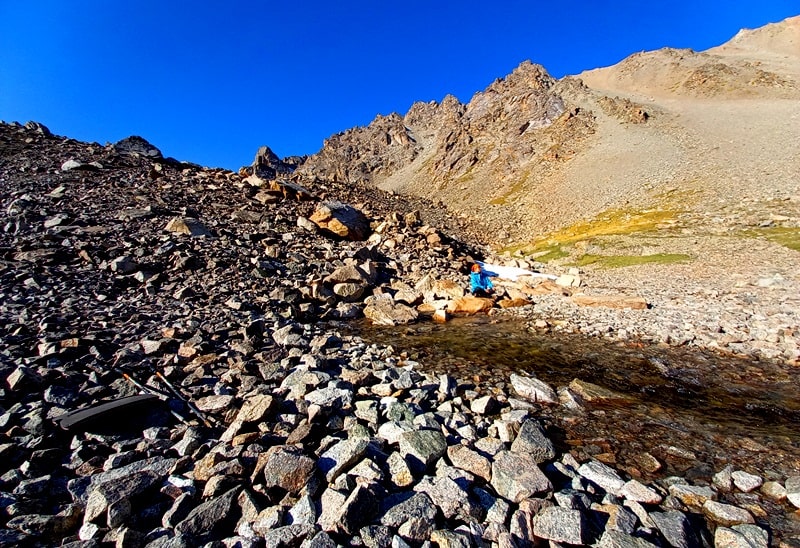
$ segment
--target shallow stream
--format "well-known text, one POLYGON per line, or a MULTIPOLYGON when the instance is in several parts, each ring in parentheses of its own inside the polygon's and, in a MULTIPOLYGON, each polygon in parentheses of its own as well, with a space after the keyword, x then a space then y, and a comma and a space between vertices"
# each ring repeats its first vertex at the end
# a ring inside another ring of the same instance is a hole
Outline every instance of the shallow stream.
MULTIPOLYGON (((420 364, 423 371, 448 374, 467 383, 476 393, 515 396, 508 380, 511 372, 533 375, 555 387, 565 387, 577 378, 615 392, 617 396, 568 409, 563 406, 544 407, 535 413, 545 421, 550 436, 563 451, 569 450, 581 460, 592 456, 649 482, 676 474, 702 485, 727 465, 782 482, 787 476, 800 475, 800 410, 796 369, 782 364, 725 356, 695 349, 616 343, 574 335, 544 335, 529 329, 523 321, 482 318, 456 319, 445 324, 424 323, 392 328, 360 326, 357 333, 368 343, 389 344, 420 364)), ((772 509, 784 517, 767 520, 782 531, 800 532, 800 520, 776 508, 772 509)))

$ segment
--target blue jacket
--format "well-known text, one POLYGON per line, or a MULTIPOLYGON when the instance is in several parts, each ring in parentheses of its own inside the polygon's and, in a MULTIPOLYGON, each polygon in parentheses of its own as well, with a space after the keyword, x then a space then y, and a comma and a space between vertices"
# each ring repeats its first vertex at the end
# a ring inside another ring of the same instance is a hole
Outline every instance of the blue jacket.
POLYGON ((487 291, 493 289, 493 285, 489 277, 485 272, 481 271, 482 272, 471 272, 470 275, 471 292, 475 293, 476 290, 480 290, 487 291))

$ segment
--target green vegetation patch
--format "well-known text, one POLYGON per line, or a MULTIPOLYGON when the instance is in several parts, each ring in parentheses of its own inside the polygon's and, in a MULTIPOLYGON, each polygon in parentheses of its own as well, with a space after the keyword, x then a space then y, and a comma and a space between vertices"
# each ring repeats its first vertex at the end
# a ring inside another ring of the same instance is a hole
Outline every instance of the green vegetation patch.
POLYGON ((660 253, 658 254, 633 256, 625 255, 615 255, 609 256, 588 254, 583 256, 577 261, 576 266, 597 265, 606 268, 618 268, 646 264, 667 264, 682 263, 690 261, 692 257, 686 254, 678 254, 660 253))
POLYGON ((578 223, 564 228, 532 243, 515 247, 525 255, 535 255, 544 251, 560 250, 558 256, 550 256, 547 260, 564 257, 568 255, 566 248, 578 242, 606 236, 620 236, 641 233, 652 232, 674 224, 679 211, 670 209, 655 209, 640 211, 635 211, 620 209, 606 211, 593 220, 578 223))
POLYGON ((554 245, 546 248, 537 250, 536 260, 540 262, 544 263, 568 257, 570 254, 565 248, 559 245, 554 245))
POLYGON ((752 237, 763 238, 775 243, 796 251, 800 251, 800 228, 778 227, 769 227, 767 228, 760 228, 746 231, 745 235, 752 237))

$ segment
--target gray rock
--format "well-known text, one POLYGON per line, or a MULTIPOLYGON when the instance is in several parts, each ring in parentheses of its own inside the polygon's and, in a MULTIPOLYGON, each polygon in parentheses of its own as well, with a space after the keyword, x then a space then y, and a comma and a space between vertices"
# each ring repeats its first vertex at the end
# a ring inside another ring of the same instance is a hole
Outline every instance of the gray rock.
POLYGON ((522 398, 535 403, 554 404, 559 404, 557 393, 546 383, 538 379, 530 377, 525 377, 512 373, 510 376, 510 381, 515 392, 522 398))
POLYGON ((304 454, 301 448, 293 446, 272 446, 265 455, 266 461, 264 472, 265 483, 267 487, 280 487, 292 493, 299 493, 307 486, 316 469, 316 462, 304 454))
POLYGON ((317 520, 317 510, 315 502, 307 494, 301 497, 289 511, 289 518, 290 524, 303 524, 314 525, 317 520))
POLYGON ((503 451, 497 455, 492 465, 492 477, 491 484, 499 495, 511 502, 516 503, 531 496, 551 490, 552 486, 550 482, 540 469, 534 458, 528 455, 503 451))
POLYGON ((162 518, 162 526, 166 528, 173 528, 187 517, 196 504, 191 494, 187 493, 183 493, 175 499, 170 509, 165 512, 162 518))
POLYGON ((476 399, 471 402, 470 406, 471 412, 481 415, 488 415, 494 413, 497 408, 497 401, 493 396, 487 395, 476 399))
POLYGON ((430 535, 430 540, 440 548, 471 548, 472 544, 468 534, 444 530, 433 530, 430 535))
POLYGON ((580 510, 557 507, 547 507, 537 514, 533 523, 534 534, 538 537, 557 542, 563 542, 571 544, 583 544, 586 536, 586 528, 585 521, 580 510))
POLYGON ((10 529, 15 529, 29 535, 40 537, 40 539, 52 540, 59 539, 78 527, 82 513, 79 505, 72 504, 68 506, 56 515, 29 514, 16 516, 7 521, 6 527, 10 529))
POLYGON ((330 483, 334 481, 341 473, 351 467, 363 457, 369 444, 368 439, 348 439, 338 443, 327 450, 321 455, 317 462, 317 466, 325 476, 326 480, 330 483))
POLYGON ((235 504, 242 487, 237 486, 220 496, 201 504, 192 510, 186 518, 176 525, 175 530, 178 533, 196 536, 210 535, 217 531, 225 530, 231 523, 235 523, 238 518, 237 512, 239 508, 235 504))
POLYGON ((597 548, 655 548, 658 546, 643 538, 630 535, 619 531, 611 530, 606 530, 601 537, 597 544, 597 548))
POLYGON ((298 546, 307 539, 312 538, 315 534, 316 530, 315 526, 303 524, 294 524, 292 525, 284 526, 267 532, 264 536, 264 542, 266 546, 277 548, 294 548, 298 546))
POLYGON ((556 455, 554 447, 551 440, 547 437, 539 422, 533 419, 529 419, 523 423, 517 436, 511 446, 511 451, 517 453, 525 453, 530 455, 538 463, 542 463, 554 459, 556 455))
POLYGON ((791 476, 786 479, 785 482, 786 495, 789 502, 793 504, 796 508, 800 508, 800 476, 791 476))
POLYGON ((710 500, 707 500, 704 504, 702 509, 705 516, 712 521, 717 524, 728 527, 741 524, 755 524, 753 516, 746 510, 739 507, 710 500))
POLYGON ((408 494, 402 493, 400 494, 391 496, 383 501, 381 510, 382 515, 379 522, 383 525, 397 529, 403 524, 411 520, 420 520, 434 523, 437 513, 436 507, 425 493, 415 493, 409 497, 408 494))
POLYGON ((744 492, 749 492, 759 488, 763 484, 763 480, 761 477, 742 471, 735 471, 730 475, 735 486, 740 490, 744 492))
POLYGON ((415 309, 401 303, 394 302, 388 294, 384 297, 364 300, 366 305, 363 311, 364 316, 370 320, 373 324, 378 325, 391 326, 408 324, 417 320, 420 315, 415 309))
POLYGON ((714 537, 714 544, 715 548, 767 548, 769 545, 770 535, 767 531, 755 525, 744 524, 742 525, 736 525, 731 528, 725 527, 718 527, 715 532, 714 537))
POLYGON ((119 468, 92 475, 87 477, 85 476, 68 481, 68 488, 76 502, 87 503, 89 492, 92 486, 118 481, 135 474, 139 472, 152 472, 162 480, 167 477, 177 460, 173 458, 155 457, 135 462, 119 468))
POLYGON ((604 464, 596 460, 592 460, 579 467, 577 472, 583 477, 595 484, 607 492, 619 496, 625 483, 615 470, 604 464))
POLYGON ((457 482, 448 477, 427 477, 414 486, 414 491, 426 493, 442 513, 445 519, 452 519, 457 517, 466 522, 481 519, 483 512, 481 507, 470 499, 468 488, 470 483, 463 480, 457 482))
POLYGON ((361 528, 359 531, 359 535, 367 548, 389 548, 392 543, 392 529, 383 525, 370 525, 361 528))
POLYGON ((431 430, 417 430, 401 434, 399 438, 399 449, 401 454, 409 465, 412 471, 423 471, 440 458, 445 452, 447 448, 447 444, 443 434, 439 431, 431 430))
POLYGON ((452 445, 447 448, 447 455, 452 465, 456 467, 471 473, 487 481, 491 481, 491 464, 489 460, 477 452, 472 450, 466 446, 460 444, 456 445, 452 445))
POLYGON ((326 532, 320 531, 310 539, 305 539, 299 548, 337 548, 338 545, 334 542, 326 532))
POLYGON ((670 545, 676 548, 693 548, 701 545, 689 520, 686 515, 678 511, 668 511, 666 512, 652 512, 648 515, 658 529, 670 545))
MULTIPOLYGON (((159 474, 146 470, 135 472, 127 476, 102 483, 93 485, 89 490, 84 519, 85 522, 91 522, 109 511, 111 507, 123 501, 127 502, 132 498, 161 484, 162 478, 159 474)), ((122 509, 116 508, 118 514, 122 509)))
POLYGON ((324 409, 340 409, 348 407, 352 404, 353 398, 353 391, 348 389, 340 388, 334 386, 330 386, 309 393, 304 396, 305 401, 311 404, 317 405, 324 409))

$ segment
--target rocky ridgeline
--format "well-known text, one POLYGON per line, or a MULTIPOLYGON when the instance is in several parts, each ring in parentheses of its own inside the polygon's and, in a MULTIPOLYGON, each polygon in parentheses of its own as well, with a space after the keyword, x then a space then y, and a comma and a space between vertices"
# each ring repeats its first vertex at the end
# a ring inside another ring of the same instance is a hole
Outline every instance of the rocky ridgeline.
MULTIPOLYGON (((800 478, 770 483, 740 470, 722 469, 712 485, 695 485, 676 477, 647 486, 594 460, 578 462, 569 454, 558 454, 536 411, 557 401, 551 388, 533 378, 512 376, 513 393, 491 396, 465 380, 425 375, 418 364, 389 347, 369 346, 322 320, 344 320, 364 314, 379 322, 407 321, 422 312, 443 315, 486 302, 463 297, 462 270, 476 251, 427 225, 397 197, 380 193, 357 208, 328 198, 322 203, 303 187, 168 160, 144 140, 132 138, 105 147, 56 137, 39 124, 0 125, 0 181, 2 185, 0 372, 5 382, 0 390, 0 544, 94 546, 442 546, 528 546, 541 543, 611 546, 767 546, 770 532, 756 523, 755 500, 800 502, 800 478), (142 391, 154 396, 135 407, 109 408, 91 424, 57 425, 71 411, 125 398, 142 391)), ((505 300, 520 305, 527 297, 508 288, 505 300)))

